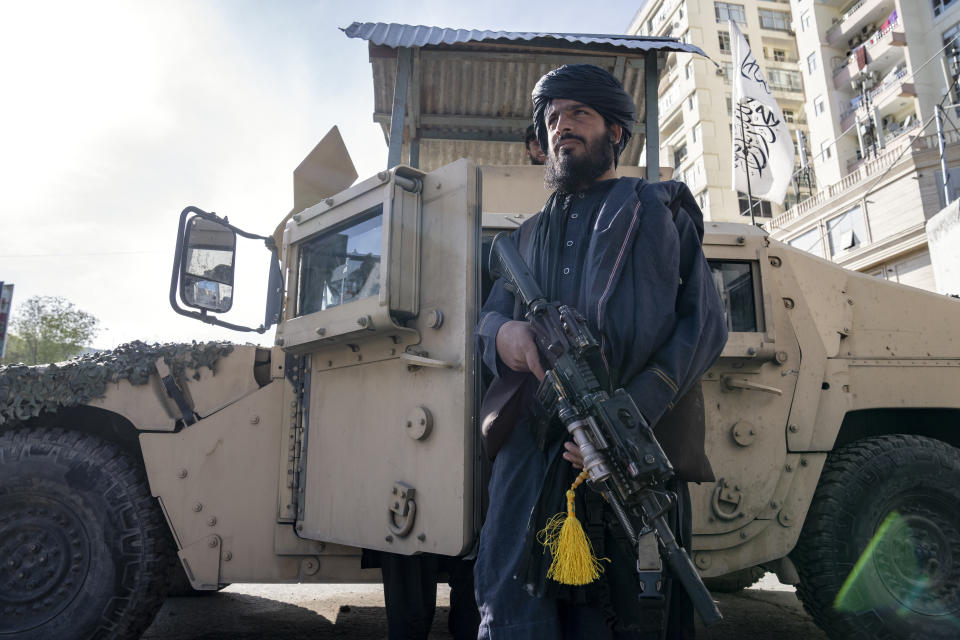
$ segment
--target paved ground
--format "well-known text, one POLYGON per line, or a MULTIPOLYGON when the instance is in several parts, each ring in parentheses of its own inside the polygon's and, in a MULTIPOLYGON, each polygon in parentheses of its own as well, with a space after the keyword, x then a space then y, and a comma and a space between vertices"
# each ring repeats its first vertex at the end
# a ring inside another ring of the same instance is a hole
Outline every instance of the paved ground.
MULTIPOLYGON (((170 598, 144 636, 144 640, 251 640, 265 638, 276 640, 324 640, 330 638, 347 638, 361 640, 378 640, 387 637, 381 585, 264 585, 240 584, 231 586, 218 594, 189 598, 170 598)), ((780 585, 775 576, 770 573, 755 586, 736 594, 716 594, 725 621, 699 633, 698 638, 710 640, 737 640, 745 638, 802 638, 806 640, 827 640, 825 636, 804 612, 791 587, 780 585)), ((451 638, 446 629, 448 590, 440 586, 438 598, 438 611, 431 638, 446 640, 451 638)))

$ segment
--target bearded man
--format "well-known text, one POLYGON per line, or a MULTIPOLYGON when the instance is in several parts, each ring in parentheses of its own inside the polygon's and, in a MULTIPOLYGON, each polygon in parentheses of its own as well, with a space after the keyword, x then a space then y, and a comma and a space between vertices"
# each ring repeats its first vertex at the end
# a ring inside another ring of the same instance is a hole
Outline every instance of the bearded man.
POLYGON ((546 160, 546 155, 543 151, 538 140, 534 125, 530 124, 526 131, 524 141, 527 157, 532 165, 544 165, 546 160))
MULTIPOLYGON (((687 187, 677 182, 654 183, 616 176, 618 160, 631 135, 637 111, 631 98, 609 72, 591 65, 567 65, 543 75, 533 91, 534 124, 541 147, 547 151, 546 185, 553 190, 543 210, 516 231, 517 245, 546 296, 580 310, 599 342, 610 388, 624 387, 653 428, 680 479, 667 488, 679 496, 671 524, 681 544, 690 547, 690 501, 685 482, 714 479, 704 452, 703 400, 698 380, 721 352, 727 333, 722 306, 702 251, 703 217, 687 187)), ((494 459, 489 489, 489 505, 475 567, 476 594, 482 618, 479 638, 693 638, 692 608, 682 588, 665 579, 662 594, 641 593, 632 553, 617 520, 594 491, 578 491, 577 511, 599 557, 610 558, 599 581, 581 588, 561 585, 545 577, 550 558, 535 537, 548 517, 564 507, 563 494, 583 460, 560 423, 543 417, 533 392, 544 373, 528 323, 521 320, 512 295, 497 281, 481 313, 476 334, 485 364, 496 375, 480 409, 487 453, 494 459)))

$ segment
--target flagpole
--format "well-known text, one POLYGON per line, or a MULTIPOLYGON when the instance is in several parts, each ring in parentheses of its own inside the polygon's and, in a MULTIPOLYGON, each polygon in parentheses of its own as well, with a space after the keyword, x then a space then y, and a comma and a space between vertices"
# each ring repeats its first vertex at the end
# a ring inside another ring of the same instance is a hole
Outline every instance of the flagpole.
POLYGON ((748 204, 751 220, 751 225, 755 226, 755 221, 752 202, 752 195, 749 168, 749 160, 748 149, 745 134, 744 118, 742 108, 742 97, 737 101, 738 117, 741 127, 741 134, 744 156, 744 166, 746 177, 748 200, 748 204))

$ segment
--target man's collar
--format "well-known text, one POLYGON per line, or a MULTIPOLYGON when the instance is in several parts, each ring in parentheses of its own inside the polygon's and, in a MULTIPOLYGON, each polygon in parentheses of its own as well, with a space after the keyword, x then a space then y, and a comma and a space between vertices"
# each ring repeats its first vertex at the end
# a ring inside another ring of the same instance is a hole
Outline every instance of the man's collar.
POLYGON ((590 195, 610 189, 620 178, 616 178, 596 181, 586 188, 571 193, 561 192, 564 195, 590 195))

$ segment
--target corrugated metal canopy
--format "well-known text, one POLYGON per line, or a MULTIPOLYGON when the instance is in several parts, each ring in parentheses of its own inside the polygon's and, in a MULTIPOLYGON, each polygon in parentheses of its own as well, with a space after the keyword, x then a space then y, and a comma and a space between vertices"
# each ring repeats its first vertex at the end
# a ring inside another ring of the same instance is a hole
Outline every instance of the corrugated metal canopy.
POLYGON ((645 59, 648 51, 657 56, 659 70, 667 53, 677 51, 704 54, 699 48, 672 39, 621 35, 483 31, 396 24, 355 22, 343 30, 348 37, 368 40, 375 92, 375 121, 380 123, 390 145, 390 127, 398 65, 409 70, 403 138, 403 160, 428 171, 465 156, 480 164, 525 164, 526 158, 522 140, 532 115, 531 89, 543 74, 563 64, 590 63, 607 69, 620 79, 638 107, 638 118, 633 137, 621 157, 621 163, 638 165, 645 137, 646 103, 644 96, 645 59))
POLYGON ((487 42, 499 40, 530 42, 540 40, 563 40, 569 43, 610 45, 644 51, 653 50, 683 51, 705 55, 698 47, 683 43, 673 38, 637 36, 613 34, 594 34, 471 30, 391 23, 366 23, 354 22, 343 30, 348 37, 364 39, 378 46, 397 47, 420 47, 445 44, 450 45, 474 42, 487 42))

